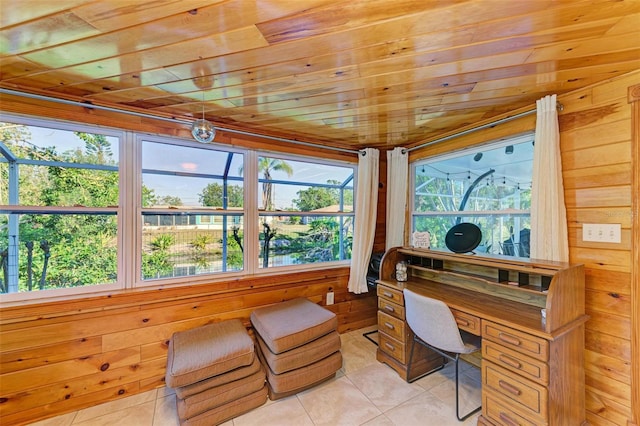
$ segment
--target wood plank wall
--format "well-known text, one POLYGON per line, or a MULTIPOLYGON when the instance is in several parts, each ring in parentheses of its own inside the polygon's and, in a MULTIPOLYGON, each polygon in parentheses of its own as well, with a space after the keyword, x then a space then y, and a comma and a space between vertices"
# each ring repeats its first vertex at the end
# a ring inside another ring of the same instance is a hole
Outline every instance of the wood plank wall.
MULTIPOLYGON (((341 332, 375 323, 375 299, 373 295, 355 296, 346 292, 348 271, 344 269, 269 279, 250 279, 202 287, 177 289, 172 293, 133 293, 114 298, 20 307, 0 310, 1 372, 0 424, 18 424, 82 408, 162 385, 167 340, 173 331, 211 320, 233 317, 247 318, 250 310, 258 306, 301 295, 321 303, 329 285, 336 291, 336 304, 330 308, 339 314, 341 332)), ((638 325, 631 322, 632 290, 637 294, 639 284, 631 280, 631 240, 640 231, 632 229, 632 196, 638 189, 631 186, 632 163, 631 107, 627 100, 627 88, 640 82, 640 71, 559 98, 565 109, 560 114, 561 144, 569 228, 571 261, 585 263, 587 280, 587 312, 591 317, 586 327, 585 363, 587 419, 594 426, 627 426, 638 420, 639 408, 632 405, 632 393, 638 394, 638 382, 631 379, 631 339, 638 325), (622 243, 617 245, 581 242, 581 223, 622 223, 622 243)), ((411 153, 410 161, 533 129, 535 125, 535 115, 523 118, 411 153)), ((83 121, 115 124, 112 114, 93 111, 69 111, 70 107, 48 107, 39 103, 15 101, 11 105, 3 103, 3 110, 62 118, 83 117, 83 121)), ((384 219, 379 210, 375 246, 384 249, 384 219)), ((128 122, 123 128, 154 127, 144 119, 141 124, 128 122)), ((387 182, 385 164, 381 169, 381 182, 387 182)), ((160 133, 177 133, 176 129, 166 129, 160 133)), ((384 207, 384 197, 380 197, 378 205, 384 207)))
POLYGON ((627 100, 628 87, 640 82, 640 71, 563 97, 564 110, 559 116, 563 170, 570 242, 570 261, 585 264, 586 280, 586 309, 591 318, 586 325, 585 372, 587 420, 593 425, 627 425, 638 413, 632 413, 631 394, 631 337, 632 333, 631 314, 631 287, 638 284, 631 281, 632 219, 632 133, 631 106, 627 100), (622 231, 622 244, 582 242, 582 227, 583 223, 621 223, 622 231))
MULTIPOLYGON (((632 359, 638 360, 640 356, 640 312, 640 197, 636 194, 640 193, 640 82, 629 89, 629 101, 632 106, 631 132, 632 136, 632 218, 631 226, 632 231, 631 282, 631 349, 632 359)), ((631 362, 631 396, 632 418, 628 426, 638 426, 640 422, 640 362, 631 362)))
MULTIPOLYGON (((241 318, 248 327, 250 312, 256 308, 297 297, 304 297, 324 306, 326 294, 329 290, 335 291, 335 304, 327 307, 338 315, 339 333, 376 324, 377 300, 374 292, 357 296, 347 291, 349 268, 342 267, 301 273, 249 277, 207 284, 166 289, 117 292, 108 295, 0 308, 0 425, 20 425, 135 394, 164 385, 167 343, 174 332, 229 318, 241 318)), ((3 111, 64 119, 73 119, 95 124, 118 126, 125 129, 186 136, 184 130, 167 123, 112 113, 37 101, 3 97, 3 111)), ((308 153, 308 147, 293 147, 249 137, 238 138, 222 134, 216 140, 239 146, 258 149, 264 148, 298 154, 308 153)), ((323 157, 355 162, 356 155, 321 152, 323 157)), ((376 244, 384 249, 384 210, 376 236, 376 244)))
MULTIPOLYGON (((632 239, 640 230, 636 229, 633 235, 632 220, 639 213, 632 210, 633 196, 637 197, 639 188, 632 188, 632 108, 627 99, 628 88, 640 82, 640 70, 616 79, 559 97, 564 109, 559 115, 563 176, 569 233, 570 262, 584 263, 586 272, 586 309, 591 318, 586 325, 585 352, 585 371, 587 420, 594 426, 622 426, 637 425, 640 407, 634 407, 632 395, 638 395, 640 378, 632 379, 631 356, 637 360, 640 354, 631 352, 633 331, 640 326, 632 323, 632 285, 637 295, 640 284, 631 280, 632 239), (582 242, 582 223, 620 223, 622 228, 622 244, 582 242)), ((526 117, 413 152, 410 161, 431 156, 534 129, 536 119, 535 114, 526 117)))
POLYGON ((347 292, 348 268, 243 279, 232 282, 159 290, 151 290, 102 297, 3 309, 0 336, 2 347, 0 354, 0 379, 2 391, 0 424, 19 425, 145 391, 164 385, 167 343, 174 332, 230 318, 241 318, 248 328, 250 312, 256 308, 297 297, 305 297, 324 306, 326 292, 335 291, 335 304, 327 307, 338 315, 339 332, 356 329, 374 324, 377 306, 374 294, 356 295, 347 292))

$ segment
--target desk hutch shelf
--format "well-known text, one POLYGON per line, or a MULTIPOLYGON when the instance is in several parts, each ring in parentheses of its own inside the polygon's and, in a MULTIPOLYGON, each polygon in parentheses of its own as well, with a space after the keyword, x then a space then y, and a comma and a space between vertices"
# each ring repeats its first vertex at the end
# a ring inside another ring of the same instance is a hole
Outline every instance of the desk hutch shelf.
POLYGON ((413 334, 405 320, 403 290, 407 288, 430 297, 442 300, 450 307, 461 329, 482 337, 482 414, 477 423, 483 425, 532 425, 583 424, 585 420, 584 385, 584 324, 588 318, 585 314, 584 270, 582 265, 517 258, 453 253, 410 247, 395 247, 386 252, 382 260, 377 290, 379 343, 377 358, 391 367, 407 381, 434 368, 443 362, 436 354, 425 350, 411 369, 413 378, 407 376, 408 351, 413 334), (395 280, 396 263, 407 262, 408 280, 402 283, 395 280))

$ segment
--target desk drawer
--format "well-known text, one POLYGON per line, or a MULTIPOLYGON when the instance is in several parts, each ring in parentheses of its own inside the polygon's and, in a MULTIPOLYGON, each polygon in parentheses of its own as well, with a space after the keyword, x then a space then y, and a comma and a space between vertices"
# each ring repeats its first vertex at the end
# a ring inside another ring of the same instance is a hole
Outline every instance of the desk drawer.
POLYGON ((524 355, 516 351, 509 349, 490 340, 483 339, 482 346, 482 356, 483 360, 490 361, 504 368, 519 374, 527 378, 535 381, 543 385, 549 384, 549 368, 547 363, 524 355))
POLYGON ((378 311, 378 330, 401 342, 405 342, 406 330, 406 326, 405 322, 401 319, 396 318, 381 311, 378 311))
POLYGON ((384 298, 378 298, 378 309, 381 311, 400 319, 404 320, 405 316, 405 308, 401 305, 391 302, 384 298))
POLYGON ((488 391, 489 392, 483 392, 483 416, 485 416, 493 423, 503 426, 545 426, 549 424, 546 420, 536 416, 532 416, 525 412, 515 412, 511 404, 507 404, 502 401, 501 398, 494 396, 492 392, 488 391))
POLYGON ((402 290, 398 289, 394 289, 379 284, 377 287, 377 293, 378 297, 384 298, 399 305, 404 306, 404 299, 402 290))
POLYGON ((483 339, 491 340, 516 351, 533 357, 543 361, 547 361, 549 354, 549 345, 548 341, 542 338, 530 335, 502 325, 493 323, 489 321, 482 321, 482 335, 483 339))
POLYGON ((405 344, 398 341, 390 337, 383 333, 379 333, 379 348, 384 352, 391 356, 403 364, 406 364, 406 355, 405 344))
POLYGON ((480 318, 454 309, 450 309, 455 319, 459 329, 466 331, 477 336, 481 334, 480 318))
POLYGON ((516 403, 515 406, 519 407, 534 416, 547 418, 547 409, 548 393, 545 387, 523 378, 490 362, 482 361, 482 377, 483 387, 487 387, 483 391, 490 391, 501 396, 504 400, 509 400, 516 403))

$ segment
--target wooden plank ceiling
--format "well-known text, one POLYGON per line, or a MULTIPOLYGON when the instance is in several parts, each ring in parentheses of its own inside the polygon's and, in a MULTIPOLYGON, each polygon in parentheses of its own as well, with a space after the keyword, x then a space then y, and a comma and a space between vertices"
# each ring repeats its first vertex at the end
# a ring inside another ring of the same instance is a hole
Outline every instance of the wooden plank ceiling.
POLYGON ((640 1, 522 0, 159 0, 24 0, 0 1, 1 87, 184 119, 200 118, 202 113, 217 126, 346 148, 410 146, 520 108, 533 108, 536 100, 547 94, 560 94, 640 68, 640 1))

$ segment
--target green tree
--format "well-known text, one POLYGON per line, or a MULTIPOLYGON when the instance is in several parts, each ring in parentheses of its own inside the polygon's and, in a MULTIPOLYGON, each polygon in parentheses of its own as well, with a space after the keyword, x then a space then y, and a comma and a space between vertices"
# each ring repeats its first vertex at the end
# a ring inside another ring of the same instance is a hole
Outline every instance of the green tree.
MULTIPOLYGON (((332 187, 310 187, 307 189, 296 192, 298 198, 294 199, 293 202, 299 211, 311 211, 333 205, 338 205, 340 202, 340 188, 332 187)), ((353 190, 343 190, 343 206, 352 206, 353 200, 353 190)), ((333 185, 339 185, 342 183, 334 180, 328 180, 326 184, 333 185)))
MULTIPOLYGON (((199 195, 199 201, 202 206, 223 207, 223 185, 216 183, 212 183, 207 185, 199 195)), ((236 185, 228 185, 227 190, 227 207, 242 207, 244 200, 243 187, 236 185)))
POLYGON ((332 218, 325 218, 312 221, 308 232, 304 233, 300 233, 300 238, 296 243, 295 248, 298 253, 296 257, 303 263, 323 262, 336 260, 340 260, 340 233, 344 234, 344 244, 342 248, 347 259, 351 258, 352 233, 351 222, 342 225, 342 230, 340 223, 332 218))
MULTIPOLYGON (((9 123, 0 123, 0 140, 9 150, 11 155, 20 158, 38 159, 38 154, 32 156, 33 146, 29 141, 31 140, 31 133, 28 127, 26 126, 9 123)), ((20 204, 37 205, 35 198, 29 195, 37 192, 37 188, 47 178, 43 168, 35 167, 21 168, 19 177, 20 199, 20 204)), ((0 204, 8 204, 9 174, 9 166, 8 162, 0 162, 0 204)))
MULTIPOLYGON (((47 275, 43 288, 57 288, 92 285, 110 282, 116 280, 117 244, 117 219, 115 215, 105 214, 29 214, 20 216, 19 231, 20 238, 19 253, 19 291, 27 291, 31 277, 47 275)), ((45 165, 20 165, 18 185, 21 205, 51 206, 80 206, 102 207, 118 204, 118 171, 45 165)), ((73 134, 85 143, 84 149, 76 149, 61 153, 53 147, 40 147, 31 143, 31 136, 26 128, 18 128, 12 132, 2 131, 2 140, 9 151, 18 158, 67 163, 115 165, 108 140, 104 136, 81 133, 73 134)), ((5 231, 0 244, 6 244, 7 236, 5 231)), ((2 188, 9 187, 3 180, 2 188)), ((2 180, 7 179, 3 169, 2 180)))
POLYGON ((311 211, 336 204, 338 204, 339 200, 334 190, 330 188, 320 187, 312 187, 297 192, 297 198, 292 201, 300 211, 311 211))
POLYGON ((258 172, 262 173, 264 181, 262 184, 262 193, 263 209, 268 211, 273 209, 273 185, 270 181, 272 180, 272 173, 275 171, 280 171, 286 173, 289 178, 293 175, 293 169, 290 164, 281 159, 264 157, 260 157, 258 161, 258 172))
MULTIPOLYGON (((273 210, 273 191, 272 174, 275 171, 280 171, 285 172, 289 178, 293 175, 293 170, 292 166, 283 160, 275 158, 263 157, 258 158, 258 172, 262 174, 263 178, 262 189, 262 209, 267 210, 273 210)), ((240 166, 239 175, 243 175, 243 168, 240 166)))
MULTIPOLYGON (((95 134, 91 134, 80 132, 73 132, 76 136, 85 142, 85 148, 86 156, 89 161, 95 161, 95 164, 112 164, 113 155, 110 142, 107 139, 105 135, 95 134)), ((82 158, 83 156, 80 151, 78 157, 82 158)))
POLYGON ((143 185, 142 188, 142 207, 150 207, 155 206, 159 204, 159 197, 156 195, 155 190, 149 188, 143 185))
POLYGON ((163 196, 158 199, 158 205, 177 206, 182 206, 183 204, 182 200, 179 197, 175 196, 174 196, 167 195, 163 196))
POLYGON ((330 188, 325 188, 313 186, 313 187, 299 191, 296 193, 298 197, 292 201, 300 211, 306 212, 337 204, 338 204, 339 200, 334 190, 330 188))

